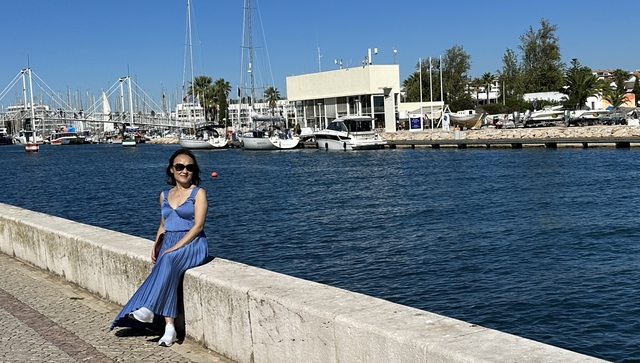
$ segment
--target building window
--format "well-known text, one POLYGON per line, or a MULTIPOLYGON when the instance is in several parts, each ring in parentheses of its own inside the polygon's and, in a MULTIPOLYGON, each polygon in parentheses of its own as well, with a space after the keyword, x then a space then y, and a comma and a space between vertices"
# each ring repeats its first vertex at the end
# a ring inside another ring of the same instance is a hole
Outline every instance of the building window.
POLYGON ((362 115, 372 115, 372 106, 371 102, 372 102, 371 96, 363 96, 365 97, 361 97, 361 101, 362 115))
POLYGON ((344 116, 348 114, 348 107, 347 98, 345 97, 338 97, 336 100, 336 108, 337 116, 339 117, 344 116))

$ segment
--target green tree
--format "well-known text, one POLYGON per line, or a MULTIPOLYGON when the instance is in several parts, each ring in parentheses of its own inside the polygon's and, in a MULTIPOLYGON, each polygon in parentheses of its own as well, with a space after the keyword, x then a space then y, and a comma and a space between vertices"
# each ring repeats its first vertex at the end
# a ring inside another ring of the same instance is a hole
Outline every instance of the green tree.
POLYGON ((559 39, 555 34, 558 25, 551 25, 547 19, 540 20, 540 28, 535 31, 532 26, 523 34, 520 37, 521 44, 518 46, 522 53, 522 61, 523 79, 525 87, 525 92, 544 92, 555 91, 563 85, 563 70, 565 67, 561 60, 561 56, 559 43, 559 39))
POLYGON ((212 84, 212 78, 208 76, 202 75, 203 76, 198 76, 194 78, 193 82, 190 81, 186 94, 194 96, 199 98, 206 93, 206 91, 212 84))
POLYGON ((482 86, 485 88, 486 96, 486 104, 490 104, 489 96, 491 85, 495 77, 491 72, 485 72, 480 78, 482 86))
MULTIPOLYGON (((227 118, 228 110, 228 97, 232 89, 230 83, 222 78, 220 78, 212 85, 215 101, 217 108, 217 118, 220 123, 227 118)), ((227 125, 225 121, 225 128, 227 125)))
POLYGON ((212 78, 208 76, 202 75, 194 78, 193 82, 189 82, 189 86, 187 90, 187 95, 191 96, 194 98, 198 98, 201 106, 205 109, 205 119, 209 120, 210 111, 213 104, 213 95, 211 91, 212 82, 212 78))
POLYGON ((501 94, 506 103, 521 98, 524 93, 524 89, 522 81, 522 67, 514 50, 507 48, 502 58, 503 65, 502 69, 499 73, 499 80, 501 87, 501 93, 504 92, 504 94, 501 94))
POLYGON ((597 78, 589 67, 582 66, 578 60, 579 59, 574 58, 571 63, 571 66, 564 77, 564 86, 558 89, 558 91, 565 94, 570 98, 564 103, 578 109, 583 109, 586 105, 587 98, 601 95, 606 87, 605 83, 597 78))
POLYGON ((626 81, 630 78, 629 72, 626 71, 619 68, 614 70, 612 75, 616 86, 619 89, 625 89, 625 85, 626 81))
POLYGON ((630 97, 623 88, 612 88, 608 87, 603 92, 603 99, 610 103, 616 110, 631 98, 630 97))
POLYGON ((638 101, 640 101, 640 82, 639 78, 637 74, 634 75, 635 78, 633 90, 633 92, 635 96, 635 103, 634 107, 637 107, 638 105, 638 101))
POLYGON ((474 92, 476 96, 475 98, 476 102, 476 107, 478 106, 479 100, 479 92, 483 85, 483 80, 477 77, 472 79, 470 83, 468 88, 474 92))
MULTIPOLYGON (((416 71, 408 76, 408 78, 403 82, 403 86, 405 94, 405 102, 420 102, 420 74, 416 71)), ((416 69, 418 66, 416 64, 416 69)))
POLYGON ((440 89, 439 74, 441 65, 440 60, 436 57, 431 58, 431 59, 431 65, 429 62, 429 58, 421 60, 415 65, 416 71, 410 75, 403 83, 405 94, 406 102, 420 102, 421 98, 420 90, 422 89, 422 100, 430 100, 432 94, 434 102, 440 99, 440 89), (431 85, 433 85, 433 95, 431 92, 431 85), (428 72, 430 68, 432 72, 428 72))
POLYGON ((282 99, 281 98, 280 94, 277 88, 270 86, 264 92, 264 96, 271 110, 271 114, 273 115, 278 100, 282 99))
POLYGON ((444 100, 450 107, 452 111, 456 111, 473 108, 474 104, 470 95, 467 91, 467 86, 470 80, 468 73, 471 65, 470 55, 465 52, 462 46, 456 45, 451 48, 446 50, 442 58, 442 69, 444 100))

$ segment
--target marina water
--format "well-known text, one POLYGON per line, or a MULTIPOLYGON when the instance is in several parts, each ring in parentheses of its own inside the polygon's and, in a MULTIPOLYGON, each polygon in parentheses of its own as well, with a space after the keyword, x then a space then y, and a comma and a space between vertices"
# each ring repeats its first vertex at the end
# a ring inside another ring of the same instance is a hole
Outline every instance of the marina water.
MULTIPOLYGON (((640 234, 636 212, 640 190, 640 149, 591 148, 587 149, 477 149, 403 149, 360 152, 327 152, 311 149, 270 152, 253 152, 236 149, 195 152, 202 169, 202 184, 209 196, 209 213, 205 227, 208 237, 214 239, 220 257, 389 300, 619 363, 640 361, 640 307, 638 303, 640 234)), ((2 202, 153 240, 160 217, 158 197, 166 186, 164 173, 168 158, 179 146, 142 144, 130 149, 117 145, 42 146, 39 153, 27 153, 19 146, 0 146, 2 202)))

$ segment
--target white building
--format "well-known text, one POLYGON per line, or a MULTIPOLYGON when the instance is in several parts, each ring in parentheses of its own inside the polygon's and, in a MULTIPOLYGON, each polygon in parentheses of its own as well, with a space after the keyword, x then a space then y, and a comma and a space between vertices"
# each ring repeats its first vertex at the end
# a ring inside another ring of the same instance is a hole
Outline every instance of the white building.
POLYGON ((376 128, 382 128, 389 132, 396 132, 396 121, 398 110, 400 87, 399 65, 375 65, 366 62, 363 66, 353 67, 301 75, 290 76, 286 78, 286 93, 291 109, 290 113, 301 126, 319 129, 325 128, 335 118, 346 116, 370 116, 374 118, 376 128))
POLYGON ((480 87, 475 91, 470 92, 472 98, 479 104, 498 103, 501 94, 500 89, 500 85, 498 80, 493 80, 490 85, 488 95, 486 86, 480 87))

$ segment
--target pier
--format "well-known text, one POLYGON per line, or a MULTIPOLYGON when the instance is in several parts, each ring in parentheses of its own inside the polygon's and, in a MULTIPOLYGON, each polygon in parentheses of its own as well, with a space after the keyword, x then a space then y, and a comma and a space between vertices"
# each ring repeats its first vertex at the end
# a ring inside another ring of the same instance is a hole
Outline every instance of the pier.
MULTIPOLYGON (((359 363, 466 362, 605 362, 599 359, 426 311, 404 306, 369 296, 277 273, 227 260, 216 258, 213 262, 187 271, 184 277, 184 330, 190 342, 197 343, 231 361, 245 363, 355 362, 359 363)), ((152 241, 0 203, 0 252, 57 276, 85 291, 71 293, 68 303, 40 304, 47 292, 29 297, 31 289, 7 285, 15 279, 5 279, 0 286, 0 299, 11 303, 0 308, 5 315, 25 321, 30 328, 19 324, 21 331, 11 333, 39 341, 44 338, 73 358, 63 361, 116 361, 128 354, 154 360, 157 354, 167 354, 184 347, 159 348, 156 343, 135 345, 123 338, 101 338, 102 333, 89 332, 83 327, 97 319, 107 332, 113 313, 94 314, 77 303, 82 296, 96 296, 122 306, 146 277, 152 265, 149 254, 152 241), (55 317, 48 318, 23 306, 25 301, 55 317), (61 322, 50 324, 55 334, 35 326, 48 320, 61 322), (74 325, 85 330, 70 334, 74 325), (71 311, 73 319, 64 316, 71 311)), ((0 350, 0 356, 13 360, 31 360, 36 352, 28 348, 38 343, 26 344, 21 356, 13 356, 10 348, 19 346, 20 342, 15 341, 0 350)), ((16 269, 7 268, 9 275, 16 269)))
POLYGON ((566 147, 576 147, 588 148, 591 146, 614 146, 617 148, 629 148, 632 146, 640 146, 640 137, 604 137, 600 138, 586 137, 578 137, 574 138, 538 138, 516 139, 461 139, 439 140, 387 140, 387 147, 394 149, 398 147, 408 147, 412 148, 421 147, 430 147, 436 149, 443 147, 456 147, 462 149, 469 147, 509 147, 515 149, 519 149, 526 146, 551 148, 566 147))
POLYGON ((495 147, 504 148, 543 147, 552 149, 562 147, 573 147, 586 148, 600 146, 623 148, 629 148, 633 146, 640 146, 640 127, 624 125, 594 125, 583 127, 549 127, 498 129, 485 127, 480 129, 443 131, 438 129, 414 132, 404 131, 393 133, 383 133, 382 137, 387 141, 387 147, 393 149, 401 147, 415 148, 420 147, 442 148, 446 147, 463 149, 472 147, 489 148, 495 147))

